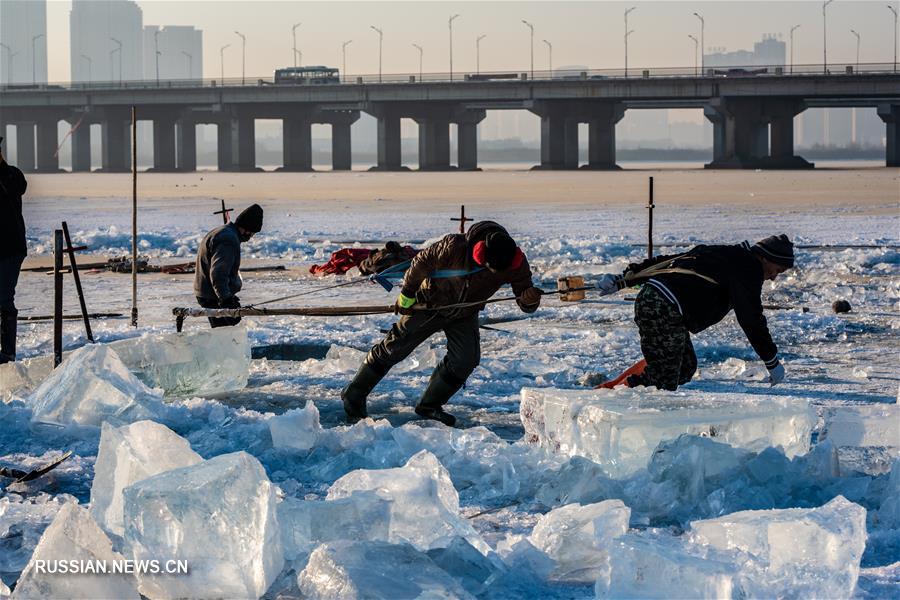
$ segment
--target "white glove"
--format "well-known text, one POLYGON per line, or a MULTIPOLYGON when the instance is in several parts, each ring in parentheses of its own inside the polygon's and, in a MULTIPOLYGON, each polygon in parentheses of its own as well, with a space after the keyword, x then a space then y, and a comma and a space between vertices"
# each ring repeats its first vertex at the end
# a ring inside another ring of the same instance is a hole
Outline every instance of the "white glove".
POLYGON ((782 364, 779 362, 776 366, 769 370, 769 376, 770 384, 774 386, 775 385, 782 382, 785 377, 785 370, 782 364))
POLYGON ((615 293, 621 289, 622 289, 622 278, 620 275, 606 274, 597 279, 595 283, 596 286, 601 295, 607 295, 615 293))

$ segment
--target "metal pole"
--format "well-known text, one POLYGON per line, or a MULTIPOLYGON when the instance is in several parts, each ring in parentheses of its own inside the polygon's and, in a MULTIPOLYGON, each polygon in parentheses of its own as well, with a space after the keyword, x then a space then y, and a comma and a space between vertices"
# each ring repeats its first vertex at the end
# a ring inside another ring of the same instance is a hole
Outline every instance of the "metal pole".
POLYGON ((352 39, 347 41, 343 42, 342 47, 342 66, 344 81, 346 82, 347 73, 346 72, 346 49, 348 45, 352 43, 352 39))
POLYGON ((32 83, 36 85, 36 41, 41 38, 46 36, 43 34, 39 34, 32 37, 32 63, 33 79, 32 83))
POLYGON ((894 43, 893 66, 893 71, 897 72, 898 39, 898 12, 891 4, 886 5, 893 14, 894 20, 894 26, 893 30, 894 36, 894 43))
POLYGON ((701 70, 705 72, 705 21, 703 17, 696 12, 692 14, 699 19, 701 26, 700 46, 701 66, 701 70))
POLYGON ((522 22, 530 29, 530 79, 533 80, 534 78, 534 42, 533 44, 534 36, 534 25, 523 19, 522 18, 522 22))
POLYGON ((186 51, 182 51, 182 54, 186 56, 188 63, 188 79, 192 79, 192 55, 186 51))
MULTIPOLYGON (((118 45, 117 49, 110 53, 111 67, 111 74, 113 69, 112 56, 113 52, 119 52, 119 83, 121 86, 122 80, 122 50, 123 46, 122 42, 115 38, 110 37, 110 41, 111 40, 118 45)), ((114 79, 114 76, 111 75, 111 78, 114 79)))
POLYGON ((476 73, 480 75, 480 46, 481 40, 485 38, 488 34, 482 34, 476 38, 476 73))
POLYGON ((459 14, 455 14, 448 19, 449 38, 449 65, 450 67, 449 78, 452 83, 453 79, 453 30, 452 26, 454 20, 460 16, 459 14))
POLYGON ((549 65, 550 79, 554 78, 553 77, 553 72, 552 49, 552 44, 548 40, 544 39, 543 41, 547 46, 549 55, 548 59, 549 61, 549 65))
POLYGON ((156 76, 156 84, 158 88, 160 83, 159 66, 159 60, 160 52, 158 48, 158 38, 160 34, 160 30, 158 28, 154 33, 155 54, 156 76))
POLYGON ((73 247, 67 224, 64 220, 62 223, 62 229, 66 246, 66 251, 69 256, 69 260, 73 276, 85 327, 86 337, 92 343, 95 341, 93 336, 88 313, 79 274, 77 263, 75 256, 76 248, 73 247))
POLYGON ((655 207, 654 200, 654 179, 651 175, 649 178, 649 193, 648 214, 648 239, 647 244, 648 258, 653 258, 653 211, 655 207))
POLYGON ((423 70, 422 66, 423 64, 423 48, 419 45, 414 43, 411 45, 418 50, 419 54, 419 82, 423 81, 422 80, 423 70))
POLYGON ((624 38, 625 62, 625 76, 627 79, 628 73, 628 38, 631 32, 628 28, 628 17, 629 13, 636 9, 636 6, 625 10, 624 15, 624 29, 625 33, 624 38))
POLYGON ((698 74, 698 45, 699 43, 696 37, 688 33, 688 37, 693 41, 695 48, 694 58, 694 62, 695 78, 698 74))
POLYGON ((835 0, 827 0, 822 4, 823 24, 823 71, 826 75, 828 71, 827 66, 827 32, 826 9, 828 5, 835 0))
POLYGON ((856 31, 850 28, 850 32, 855 36, 857 41, 856 48, 856 54, 855 69, 858 73, 859 69, 859 62, 860 44, 861 38, 860 34, 856 31))
POLYGON ((246 61, 245 63, 246 53, 246 39, 245 35, 237 31, 234 32, 242 39, 242 85, 245 85, 245 69, 246 61))
POLYGON ((378 68, 379 83, 382 83, 382 57, 383 35, 383 31, 375 26, 370 26, 370 28, 377 32, 379 36, 379 70, 378 68))
POLYGON ((81 54, 82 59, 86 60, 88 64, 88 83, 92 83, 92 62, 91 58, 83 54, 81 54))
POLYGON ((62 343, 63 297, 62 264, 63 242, 63 231, 58 229, 54 231, 54 265, 53 269, 54 283, 53 343, 54 364, 54 368, 60 365, 62 361, 62 343))
POLYGON ((131 110, 132 122, 132 228, 132 295, 131 324, 134 328, 138 326, 137 287, 138 258, 137 253, 137 148, 136 109, 133 105, 131 110))
POLYGON ((296 30, 296 29, 303 23, 297 23, 292 26, 293 51, 293 58, 294 66, 296 67, 298 66, 297 57, 296 30))
POLYGON ((220 48, 220 67, 221 71, 220 75, 222 84, 224 85, 224 50, 231 46, 227 44, 220 48))
POLYGON ((794 31, 801 26, 798 24, 790 28, 790 73, 793 73, 794 57, 794 31))
POLYGON ((1 42, 0 41, 0 46, 6 50, 7 54, 7 67, 6 71, 7 75, 7 84, 11 84, 11 48, 7 45, 1 42))

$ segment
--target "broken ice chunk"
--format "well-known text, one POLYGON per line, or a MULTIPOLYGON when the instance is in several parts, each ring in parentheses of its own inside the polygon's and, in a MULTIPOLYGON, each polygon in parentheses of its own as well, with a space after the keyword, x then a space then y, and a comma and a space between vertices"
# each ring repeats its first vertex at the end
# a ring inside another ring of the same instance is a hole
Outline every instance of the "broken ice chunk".
POLYGON ((870 404, 855 406, 844 406, 828 408, 825 412, 825 428, 820 439, 830 440, 835 446, 842 447, 852 446, 857 447, 871 446, 878 447, 900 447, 900 403, 885 404, 870 404))
POLYGON ((28 562, 43 533, 60 511, 64 504, 77 501, 73 496, 62 494, 50 498, 45 494, 24 498, 13 493, 0 498, 0 573, 17 573, 23 570, 28 562))
POLYGON ((900 458, 895 458, 892 464, 887 486, 884 491, 881 504, 876 516, 877 520, 881 527, 893 529, 900 529, 900 458))
POLYGON ((140 590, 143 595, 154 598, 209 597, 258 598, 267 590, 283 567, 283 556, 277 519, 274 488, 258 460, 244 451, 214 457, 192 466, 171 470, 138 482, 124 489, 125 506, 124 511, 125 541, 136 560, 186 560, 190 570, 188 575, 139 574, 140 590))
POLYGON ((273 417, 268 422, 274 448, 280 449, 302 451, 306 451, 314 447, 322 431, 319 418, 319 412, 313 401, 308 401, 303 409, 294 409, 273 417))
POLYGON ((719 518, 691 522, 690 540, 695 544, 707 545, 724 552, 737 550, 749 556, 752 564, 743 572, 749 583, 748 593, 753 597, 772 597, 789 595, 793 597, 849 598, 856 585, 861 557, 866 543, 866 509, 839 496, 821 507, 810 509, 801 508, 736 512, 719 518))
POLYGON ((759 451, 770 446, 781 446, 788 457, 807 453, 814 419, 807 398, 764 397, 739 393, 715 393, 692 391, 665 393, 642 389, 575 391, 547 388, 537 389, 523 388, 520 414, 526 431, 537 437, 540 444, 560 454, 585 456, 604 466, 613 477, 624 477, 646 466, 654 450, 661 441, 675 438, 684 433, 711 437, 733 446, 759 451))
POLYGON ((490 557, 485 556, 464 539, 457 536, 448 547, 431 549, 426 553, 439 567, 452 576, 470 593, 477 596, 483 594, 491 583, 498 577, 506 573, 506 568, 499 556, 492 553, 490 557))
POLYGON ((168 428, 152 421, 140 421, 135 423, 117 428, 105 423, 102 427, 91 492, 90 512, 97 522, 109 532, 122 536, 124 532, 122 490, 134 483, 165 471, 193 465, 202 461, 202 457, 192 450, 189 443, 168 428))
POLYGON ((456 535, 463 537, 485 555, 490 551, 489 547, 469 523, 459 516, 459 498, 447 471, 433 454, 424 450, 415 455, 402 467, 390 469, 353 471, 337 480, 328 491, 327 500, 334 500, 348 497, 354 492, 362 490, 378 490, 382 497, 392 500, 389 541, 396 543, 407 542, 422 550, 448 546, 456 535))
POLYGON ((121 425, 144 419, 152 419, 162 408, 158 391, 150 389, 130 373, 114 351, 106 345, 91 344, 74 351, 32 394, 28 400, 32 407, 32 423, 98 427, 105 421, 115 425, 121 425))
POLYGON ((298 576, 298 585, 304 596, 313 600, 355 600, 364 598, 374 600, 414 599, 419 598, 468 599, 472 597, 464 588, 438 566, 425 554, 407 544, 393 544, 378 542, 335 541, 321 545, 312 552, 306 567, 298 576))
POLYGON ((631 510, 620 500, 607 500, 585 506, 570 504, 553 510, 541 517, 528 539, 531 543, 556 561, 557 565, 551 577, 557 580, 579 582, 594 582, 607 563, 609 543, 627 531, 631 510))
POLYGON ((142 381, 150 387, 163 389, 165 396, 189 397, 194 396, 211 397, 243 389, 247 384, 251 359, 251 348, 246 328, 242 326, 202 329, 179 333, 151 334, 117 341, 110 344, 128 368, 142 381))
POLYGON ((14 598, 81 598, 93 600, 99 598, 135 599, 139 598, 136 580, 132 574, 112 573, 114 562, 123 563, 124 557, 113 550, 110 540, 93 520, 86 509, 74 503, 67 503, 61 509, 54 520, 44 533, 25 569, 18 580, 14 594, 14 598), (59 569, 65 567, 69 572, 50 572, 51 568, 59 569), (104 566, 109 572, 103 573, 96 571, 104 566), (81 572, 71 573, 72 568, 76 568, 81 572))
POLYGON ((49 376, 53 369, 53 357, 48 355, 7 363, 0 365, 0 401, 7 401, 14 396, 22 397, 28 395, 36 388, 49 376))
POLYGON ((596 583, 595 590, 596 597, 602 599, 612 598, 653 599, 667 600, 671 598, 716 599, 740 599, 745 598, 741 584, 739 567, 726 558, 722 560, 709 556, 698 556, 688 552, 688 547, 683 540, 666 536, 648 538, 627 534, 611 543, 609 572, 601 574, 596 583))

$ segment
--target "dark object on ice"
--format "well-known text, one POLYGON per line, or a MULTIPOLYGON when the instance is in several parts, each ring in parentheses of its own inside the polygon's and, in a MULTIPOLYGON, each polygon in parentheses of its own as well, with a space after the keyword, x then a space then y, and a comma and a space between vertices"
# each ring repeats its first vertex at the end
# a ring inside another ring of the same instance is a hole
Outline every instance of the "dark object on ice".
POLYGON ((417 254, 417 250, 410 246, 402 246, 394 241, 388 241, 383 249, 349 248, 343 248, 333 253, 328 262, 322 265, 312 265, 308 271, 313 275, 343 274, 355 267, 359 268, 361 274, 368 275, 380 273, 386 269, 408 261, 417 254))
MULTIPOLYGON (((132 259, 128 256, 110 258, 105 265, 106 269, 111 272, 132 274, 132 259)), ((139 257, 137 260, 137 269, 139 273, 148 271, 149 267, 149 257, 139 257)), ((81 268, 89 268, 89 265, 85 265, 81 268)))
POLYGON ((840 299, 833 302, 832 307, 833 311, 838 314, 843 313, 847 313, 851 311, 851 307, 850 303, 846 300, 840 299))
POLYGON ((341 396, 348 424, 353 424, 367 417, 366 400, 367 396, 382 379, 387 372, 377 370, 364 361, 354 378, 341 392, 341 396))
POLYGON ((253 359, 258 359, 265 358, 271 360, 300 361, 311 359, 323 359, 327 354, 330 344, 294 344, 286 343, 280 344, 258 346, 251 348, 251 354, 253 359))
POLYGON ((257 204, 253 204, 238 215, 234 222, 236 226, 253 233, 259 233, 263 225, 263 208, 257 204))
POLYGON ((793 244, 785 234, 781 234, 777 236, 771 236, 757 242, 751 249, 754 253, 758 254, 770 261, 785 267, 790 268, 794 267, 794 257, 793 244))
POLYGON ((8 164, 0 153, 0 363, 14 361, 16 352, 17 318, 17 311, 14 301, 15 291, 22 263, 27 253, 24 222, 22 214, 22 197, 27 187, 27 181, 19 169, 8 164))
MULTIPOLYGON (((55 317, 52 315, 29 315, 27 316, 19 316, 18 321, 34 322, 51 320, 55 317)), ((122 313, 89 313, 88 317, 95 319, 120 318, 124 316, 122 313)), ((82 319, 84 315, 78 314, 70 314, 61 316, 63 320, 73 320, 82 319)))
POLYGON ((53 470, 72 455, 71 449, 59 457, 41 467, 35 468, 27 472, 21 470, 9 468, 0 468, 0 476, 15 479, 14 483, 19 483, 31 481, 53 470))

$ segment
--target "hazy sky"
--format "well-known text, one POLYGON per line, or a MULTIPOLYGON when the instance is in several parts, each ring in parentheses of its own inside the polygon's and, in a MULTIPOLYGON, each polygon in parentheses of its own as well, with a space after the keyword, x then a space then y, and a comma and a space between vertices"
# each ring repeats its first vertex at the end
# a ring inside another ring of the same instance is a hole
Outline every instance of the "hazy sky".
MULTIPOLYGON (((347 69, 351 74, 378 72, 378 37, 371 24, 384 30, 384 73, 413 73, 418 71, 418 53, 411 44, 424 46, 424 71, 444 72, 448 71, 448 16, 460 13, 454 24, 454 71, 475 70, 475 37, 487 34, 481 45, 481 70, 522 71, 529 69, 529 29, 520 22, 523 18, 535 24, 535 69, 546 69, 548 57, 544 38, 553 43, 553 66, 582 65, 592 68, 622 68, 623 60, 624 9, 637 6, 629 17, 629 68, 693 65, 693 44, 687 34, 699 35, 699 20, 691 14, 698 11, 706 20, 706 47, 725 47, 729 50, 748 49, 766 33, 781 34, 786 42, 791 25, 802 25, 795 33, 795 63, 821 63, 823 43, 822 3, 818 1, 726 1, 704 2, 673 1, 589 2, 556 1, 430 2, 337 1, 317 2, 262 0, 140 0, 145 25, 193 25, 203 30, 205 76, 214 78, 219 72, 219 48, 226 44, 225 76, 240 77, 240 40, 233 31, 237 29, 247 36, 247 76, 270 76, 276 67, 292 65, 291 25, 298 22, 298 48, 302 50, 304 64, 323 64, 341 68, 341 42, 350 40, 347 69)), ((828 7, 828 63, 854 62, 857 40, 849 31, 854 28, 862 36, 860 62, 891 62, 893 58, 893 18, 884 1, 837 0, 828 7)), ((48 3, 49 81, 69 80, 69 15, 72 1, 52 0, 48 3)))

